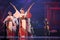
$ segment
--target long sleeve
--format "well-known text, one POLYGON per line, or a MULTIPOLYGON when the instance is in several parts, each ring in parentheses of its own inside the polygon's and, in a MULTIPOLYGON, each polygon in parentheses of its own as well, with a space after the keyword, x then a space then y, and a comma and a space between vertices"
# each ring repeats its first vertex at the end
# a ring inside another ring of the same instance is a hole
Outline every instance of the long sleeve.
POLYGON ((14 17, 19 18, 20 14, 19 10, 18 12, 17 10, 13 15, 14 17))

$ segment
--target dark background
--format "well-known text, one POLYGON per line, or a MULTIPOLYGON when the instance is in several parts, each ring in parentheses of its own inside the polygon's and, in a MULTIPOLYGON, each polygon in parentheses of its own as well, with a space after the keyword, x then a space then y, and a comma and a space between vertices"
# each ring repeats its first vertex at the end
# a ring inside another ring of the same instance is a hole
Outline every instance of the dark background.
MULTIPOLYGON (((6 28, 4 27, 3 21, 6 18, 7 15, 9 15, 7 14, 8 13, 8 11, 11 11, 14 15, 15 11, 14 8, 9 3, 11 2, 13 4, 16 6, 17 9, 20 10, 20 8, 22 8, 23 6, 24 10, 26 11, 28 8, 33 2, 35 2, 34 6, 31 8, 31 10, 30 10, 31 14, 32 14, 31 23, 34 30, 34 34, 35 36, 45 36, 44 34, 45 34, 45 31, 44 30, 46 30, 44 29, 45 23, 44 22, 45 22, 45 18, 47 18, 47 20, 49 22, 49 28, 51 28, 49 30, 50 31, 50 35, 49 36, 60 36, 60 0, 0 0, 0 36, 5 36, 6 35, 6 31, 5 30, 6 28), (55 31, 57 31, 56 33, 55 31), (55 30, 55 31, 52 30, 55 30)), ((48 33, 48 32, 47 32, 48 33)), ((46 36, 47 36, 47 35, 46 36)))

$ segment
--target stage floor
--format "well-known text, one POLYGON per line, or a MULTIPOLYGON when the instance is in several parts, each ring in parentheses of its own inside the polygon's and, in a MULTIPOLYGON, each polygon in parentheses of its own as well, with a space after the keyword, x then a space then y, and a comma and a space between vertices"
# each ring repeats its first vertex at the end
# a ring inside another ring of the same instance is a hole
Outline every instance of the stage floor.
POLYGON ((14 36, 16 37, 10 36, 8 37, 0 36, 0 40, 6 40, 4 39, 9 40, 6 38, 12 38, 13 40, 13 38, 17 40, 20 38, 27 38, 27 40, 60 40, 60 37, 56 36, 35 36, 31 37, 33 36, 29 37, 22 37, 14 36))

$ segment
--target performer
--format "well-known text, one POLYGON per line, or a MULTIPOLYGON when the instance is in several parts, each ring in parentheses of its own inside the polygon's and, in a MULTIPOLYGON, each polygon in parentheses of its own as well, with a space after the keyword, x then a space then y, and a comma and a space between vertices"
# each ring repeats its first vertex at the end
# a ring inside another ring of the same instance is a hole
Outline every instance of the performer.
POLYGON ((15 37, 18 36, 18 29, 19 25, 18 27, 19 23, 18 25, 18 19, 13 15, 14 18, 13 21, 15 23, 15 27, 13 27, 13 32, 15 33, 14 38, 14 40, 18 40, 19 39, 15 37))
POLYGON ((18 20, 13 14, 13 19, 14 17, 13 22, 14 22, 16 26, 15 28, 12 29, 15 31, 16 31, 16 27, 17 27, 19 24, 18 25, 18 20))
MULTIPOLYGON (((27 17, 29 11, 30 11, 30 10, 34 3, 28 8, 29 9, 25 12, 23 8, 19 11, 21 12, 20 16, 21 20, 20 18, 22 25, 21 23, 21 28, 19 32, 21 34, 19 35, 23 37, 28 36, 28 33, 27 24, 29 28, 31 25, 30 24, 30 18, 27 17), (27 21, 28 20, 29 23, 27 23, 27 21), (27 18, 27 20, 25 19, 27 18)), ((28 40, 26 39, 21 39, 24 40, 28 40)))
POLYGON ((30 12, 30 10, 27 15, 28 23, 28 36, 32 36, 32 34, 31 27, 32 29, 31 24, 31 19, 30 19, 32 16, 30 12))
POLYGON ((6 28, 7 34, 7 38, 10 40, 14 40, 14 38, 8 38, 12 36, 13 37, 15 35, 13 31, 13 27, 16 27, 16 25, 13 21, 14 18, 13 17, 11 12, 9 10, 8 14, 9 14, 5 19, 3 22, 5 23, 6 21, 6 25, 7 29, 6 28))
POLYGON ((50 34, 49 25, 49 23, 46 17, 44 22, 45 26, 44 27, 45 31, 44 29, 45 35, 45 36, 49 36, 50 34))
POLYGON ((17 34, 15 35, 18 36, 17 33, 17 29, 19 24, 18 23, 18 19, 13 15, 14 18, 13 21, 15 23, 15 27, 13 27, 13 31, 17 34))
POLYGON ((21 8, 20 12, 18 11, 14 5, 10 3, 14 8, 16 10, 15 14, 14 14, 16 18, 20 18, 20 22, 19 33, 20 39, 18 40, 28 40, 26 39, 25 38, 26 37, 28 33, 27 32, 27 23, 28 25, 26 18, 27 18, 27 14, 30 10, 34 3, 30 6, 26 12, 25 12, 23 8, 21 8), (21 38, 22 36, 23 38, 21 38))

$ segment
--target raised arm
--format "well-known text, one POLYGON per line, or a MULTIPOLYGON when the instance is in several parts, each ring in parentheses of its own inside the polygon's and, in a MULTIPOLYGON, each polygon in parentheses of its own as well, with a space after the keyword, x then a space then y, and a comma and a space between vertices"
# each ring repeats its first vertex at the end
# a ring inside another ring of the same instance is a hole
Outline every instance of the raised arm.
POLYGON ((17 9, 11 2, 10 5, 12 5, 15 10, 17 10, 17 9))
POLYGON ((30 10, 35 3, 32 3, 26 12, 25 15, 27 15, 30 10))
POLYGON ((35 3, 32 3, 28 9, 27 11, 29 12, 32 7, 35 3))

